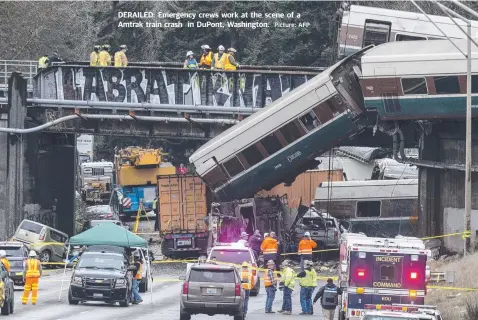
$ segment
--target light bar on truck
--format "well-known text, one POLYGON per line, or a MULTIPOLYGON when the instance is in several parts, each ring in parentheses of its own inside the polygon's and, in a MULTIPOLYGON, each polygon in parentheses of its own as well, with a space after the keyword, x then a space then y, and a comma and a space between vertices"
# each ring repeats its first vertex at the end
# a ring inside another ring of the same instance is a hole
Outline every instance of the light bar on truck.
POLYGON ((419 308, 417 307, 401 306, 391 305, 369 304, 365 304, 364 308, 370 310, 383 310, 390 311, 409 312, 415 312, 419 311, 419 308))

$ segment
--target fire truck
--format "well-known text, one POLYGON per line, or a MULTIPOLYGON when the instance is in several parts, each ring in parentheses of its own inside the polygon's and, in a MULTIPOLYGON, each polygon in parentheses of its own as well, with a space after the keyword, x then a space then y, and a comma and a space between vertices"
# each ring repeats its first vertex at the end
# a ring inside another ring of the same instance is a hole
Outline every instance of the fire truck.
POLYGON ((339 320, 352 320, 359 319, 364 315, 365 305, 383 305, 402 304, 423 305, 426 292, 426 283, 430 276, 430 270, 427 262, 431 252, 425 249, 424 241, 414 237, 397 236, 393 238, 377 238, 355 233, 345 233, 341 235, 340 248, 339 284, 343 291, 342 300, 339 306, 339 320))

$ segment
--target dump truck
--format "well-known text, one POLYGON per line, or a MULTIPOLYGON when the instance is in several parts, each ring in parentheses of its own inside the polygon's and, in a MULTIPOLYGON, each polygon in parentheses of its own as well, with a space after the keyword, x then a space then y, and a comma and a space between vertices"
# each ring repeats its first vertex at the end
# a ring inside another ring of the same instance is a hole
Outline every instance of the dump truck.
POLYGON ((207 253, 208 235, 207 225, 208 213, 208 189, 201 179, 195 175, 179 175, 159 176, 158 174, 157 179, 159 198, 160 222, 160 232, 163 239, 161 250, 163 255, 170 258, 199 256, 207 253))
POLYGON ((113 188, 113 162, 100 161, 102 162, 85 162, 79 165, 78 188, 81 194, 82 200, 88 203, 101 203, 109 199, 113 188))

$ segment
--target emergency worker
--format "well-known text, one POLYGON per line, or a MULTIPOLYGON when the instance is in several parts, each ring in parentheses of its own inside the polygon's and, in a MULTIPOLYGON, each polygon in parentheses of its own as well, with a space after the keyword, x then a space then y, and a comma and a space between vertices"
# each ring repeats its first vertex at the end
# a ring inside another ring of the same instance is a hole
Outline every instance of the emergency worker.
POLYGON ((275 272, 275 264, 273 260, 269 260, 267 263, 267 269, 265 273, 264 274, 264 286, 266 290, 267 297, 266 298, 265 313, 275 313, 272 309, 272 305, 275 299, 275 295, 277 290, 277 276, 275 272))
POLYGON ((213 55, 213 59, 211 65, 211 69, 216 69, 223 70, 224 68, 225 62, 227 57, 227 53, 224 52, 225 50, 224 46, 220 45, 218 48, 218 53, 216 53, 213 55))
POLYGON ((157 195, 153 202, 153 212, 155 213, 156 217, 155 226, 154 224, 154 229, 155 231, 159 231, 160 225, 160 217, 158 203, 158 197, 157 195))
POLYGON ((10 272, 10 265, 9 261, 6 256, 6 252, 4 250, 0 250, 0 260, 4 266, 7 272, 10 272))
POLYGON ((313 266, 313 262, 308 260, 304 261, 305 270, 297 274, 297 277, 301 279, 299 279, 299 283, 301 288, 300 295, 300 301, 302 309, 301 315, 313 315, 312 296, 314 290, 317 285, 317 274, 313 266))
POLYGON ((317 243, 311 239, 310 233, 305 231, 304 236, 300 242, 299 241, 298 252, 299 256, 300 254, 301 260, 300 264, 301 270, 302 271, 304 271, 304 261, 308 260, 312 261, 312 254, 313 249, 317 248, 317 243))
POLYGON ((277 239, 274 238, 275 234, 274 232, 271 232, 263 241, 261 245, 261 251, 263 252, 264 256, 264 261, 266 261, 270 260, 274 261, 277 259, 278 247, 278 243, 277 239))
POLYGON ((342 295, 342 290, 333 283, 333 279, 329 278, 325 286, 321 287, 314 298, 314 304, 320 297, 321 301, 322 311, 324 316, 324 320, 333 320, 335 315, 335 311, 338 304, 338 295, 342 295))
POLYGON ((234 56, 237 51, 233 48, 229 48, 228 51, 228 53, 226 57, 224 66, 224 70, 237 70, 238 67, 239 69, 239 65, 236 61, 234 56))
POLYGON ((31 290, 32 296, 31 300, 33 305, 36 305, 37 301, 38 293, 38 287, 39 279, 42 273, 42 269, 40 261, 37 258, 37 253, 33 249, 29 253, 29 257, 26 262, 25 279, 24 292, 22 298, 22 304, 25 305, 27 304, 31 290))
POLYGON ((47 60, 48 60, 48 66, 52 66, 54 62, 55 63, 63 62, 63 59, 62 59, 57 51, 56 51, 51 55, 49 56, 47 60))
POLYGON ((198 65, 198 64, 195 58, 194 59, 194 54, 192 51, 188 51, 187 53, 187 57, 185 61, 184 62, 184 68, 187 69, 197 69, 198 65))
POLYGON ((90 66, 97 66, 99 63, 99 53, 101 49, 101 46, 99 45, 95 45, 93 50, 90 55, 90 66))
POLYGON ((203 52, 200 59, 199 66, 201 68, 210 69, 213 58, 213 54, 210 47, 206 44, 206 45, 201 46, 201 48, 203 51, 203 52))
POLYGON ((102 46, 102 49, 99 54, 99 63, 98 65, 103 67, 110 66, 111 66, 112 61, 111 60, 110 49, 110 45, 106 44, 102 46))
POLYGON ((183 175, 184 175, 188 173, 188 170, 182 162, 177 170, 177 173, 183 175))
POLYGON ((255 230, 254 234, 250 237, 248 241, 249 245, 253 251, 255 255, 256 260, 258 259, 260 251, 261 251, 262 238, 259 230, 255 230))
POLYGON ((48 55, 44 55, 40 57, 38 61, 38 67, 39 71, 43 69, 47 68, 49 60, 48 59, 48 55))
POLYGON ((245 260, 242 264, 242 268, 241 275, 242 286, 245 292, 244 307, 244 316, 246 316, 248 309, 248 303, 250 295, 250 291, 254 288, 255 284, 254 282, 254 278, 252 274, 252 270, 249 269, 249 265, 245 260))
POLYGON ((280 286, 284 285, 283 286, 283 301, 282 308, 279 312, 285 315, 291 315, 292 309, 292 293, 294 289, 295 285, 295 279, 296 275, 293 269, 291 268, 288 259, 282 263, 282 276, 280 280, 280 286))
POLYGON ((114 58, 114 66, 117 67, 125 67, 128 65, 128 61, 127 57, 125 53, 127 49, 127 46, 123 44, 119 48, 121 49, 115 53, 114 58))
POLYGON ((133 273, 132 297, 132 300, 131 298, 133 304, 138 304, 142 302, 143 301, 140 295, 139 294, 139 283, 141 282, 142 276, 142 271, 143 266, 141 257, 139 252, 134 253, 134 265, 136 269, 133 273))

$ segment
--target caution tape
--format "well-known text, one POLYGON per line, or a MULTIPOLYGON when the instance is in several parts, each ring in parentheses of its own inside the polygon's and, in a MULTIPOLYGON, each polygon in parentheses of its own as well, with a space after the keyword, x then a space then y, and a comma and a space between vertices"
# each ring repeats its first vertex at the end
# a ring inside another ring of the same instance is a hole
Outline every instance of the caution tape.
POLYGON ((455 287, 437 286, 427 286, 427 289, 440 289, 445 290, 462 291, 478 291, 478 288, 467 288, 455 287))
MULTIPOLYGON (((325 249, 321 250, 315 250, 311 252, 313 253, 323 252, 338 251, 338 249, 337 249, 325 249)), ((280 254, 281 256, 294 255, 298 255, 299 253, 300 252, 296 252, 292 253, 286 253, 280 254)))
POLYGON ((465 239, 471 237, 471 231, 469 230, 462 232, 451 233, 442 235, 426 237, 420 239, 422 240, 426 240, 442 238, 461 235, 462 239, 465 239))

